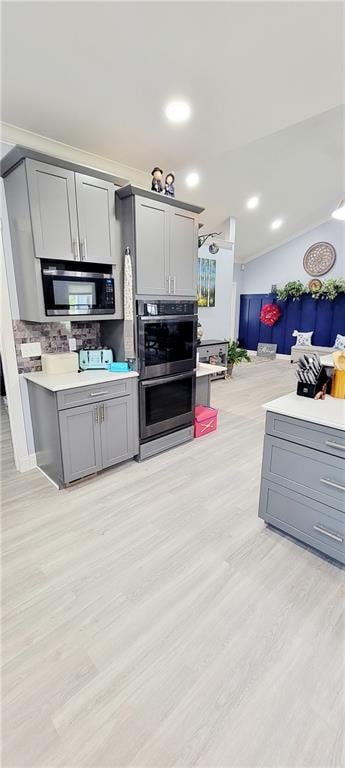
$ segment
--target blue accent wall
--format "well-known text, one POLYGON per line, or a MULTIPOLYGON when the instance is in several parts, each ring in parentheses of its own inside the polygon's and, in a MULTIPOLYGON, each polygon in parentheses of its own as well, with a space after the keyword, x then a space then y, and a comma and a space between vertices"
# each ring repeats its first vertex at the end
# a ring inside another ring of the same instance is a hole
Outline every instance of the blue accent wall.
POLYGON ((310 295, 305 295, 298 301, 289 300, 276 302, 282 308, 282 317, 271 329, 260 322, 259 316, 262 306, 267 303, 273 302, 275 296, 271 294, 242 294, 240 300, 239 340, 241 345, 250 350, 256 350, 258 342, 277 343, 277 353, 290 354, 291 346, 296 342, 292 334, 295 329, 299 331, 314 331, 312 342, 315 345, 333 347, 337 332, 345 336, 345 294, 340 294, 334 301, 320 300, 314 300, 310 295))

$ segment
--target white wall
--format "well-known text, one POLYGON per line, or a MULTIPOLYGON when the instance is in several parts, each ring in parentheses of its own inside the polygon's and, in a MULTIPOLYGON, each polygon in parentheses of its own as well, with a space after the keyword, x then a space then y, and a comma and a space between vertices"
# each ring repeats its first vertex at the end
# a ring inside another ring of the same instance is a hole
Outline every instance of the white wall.
POLYGON ((198 256, 205 258, 213 258, 217 261, 216 272, 216 283, 215 306, 210 308, 198 307, 198 313, 199 319, 204 329, 204 339, 217 339, 222 340, 231 336, 231 308, 233 276, 233 265, 234 261, 233 250, 224 249, 220 248, 219 252, 215 255, 210 255, 208 249, 208 243, 199 249, 198 256))
POLYGON ((335 246, 337 257, 334 267, 323 278, 328 278, 340 276, 345 276, 345 223, 331 219, 316 228, 292 240, 244 265, 244 270, 241 274, 241 293, 266 293, 270 292, 272 284, 282 285, 289 281, 300 280, 305 284, 312 278, 305 271, 303 267, 303 257, 308 247, 319 241, 327 241, 335 246))

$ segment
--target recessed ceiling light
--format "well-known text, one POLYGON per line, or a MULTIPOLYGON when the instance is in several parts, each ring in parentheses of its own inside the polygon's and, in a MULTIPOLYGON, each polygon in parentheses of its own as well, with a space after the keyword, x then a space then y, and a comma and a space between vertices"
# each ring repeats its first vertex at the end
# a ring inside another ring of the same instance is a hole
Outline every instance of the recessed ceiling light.
POLYGON ((199 174, 194 171, 189 173, 186 177, 186 182, 187 186, 192 187, 194 187, 198 185, 200 178, 199 179, 199 174))
POLYGON ((177 123, 181 123, 186 121, 190 118, 191 114, 191 108, 189 104, 185 101, 181 100, 175 100, 170 102, 166 105, 165 112, 166 117, 172 122, 177 123))
POLYGON ((246 204, 248 209, 254 209, 258 206, 259 202, 259 197, 257 196, 253 196, 248 199, 246 204))
POLYGON ((276 230, 280 228, 282 226, 283 222, 284 221, 280 218, 276 218, 278 219, 273 220, 271 224, 271 228, 272 230, 276 230))
POLYGON ((345 220, 345 199, 343 199, 339 204, 337 208, 333 211, 332 216, 334 218, 340 220, 345 220))

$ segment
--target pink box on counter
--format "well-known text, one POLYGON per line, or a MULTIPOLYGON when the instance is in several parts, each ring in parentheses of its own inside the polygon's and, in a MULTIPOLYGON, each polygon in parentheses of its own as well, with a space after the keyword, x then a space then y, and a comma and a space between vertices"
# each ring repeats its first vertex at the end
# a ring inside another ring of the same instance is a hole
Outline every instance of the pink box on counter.
POLYGON ((197 405, 195 409, 194 430, 194 434, 195 438, 197 438, 210 433, 217 429, 217 422, 218 410, 214 408, 206 406, 201 405, 197 405))

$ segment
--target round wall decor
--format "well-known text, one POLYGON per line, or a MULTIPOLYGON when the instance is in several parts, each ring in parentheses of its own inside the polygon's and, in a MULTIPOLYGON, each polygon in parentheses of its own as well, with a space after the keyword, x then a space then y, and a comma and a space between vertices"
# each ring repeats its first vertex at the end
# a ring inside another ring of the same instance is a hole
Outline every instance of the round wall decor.
POLYGON ((308 248, 303 259, 303 265, 306 272, 312 276, 318 276, 326 274, 334 265, 336 258, 336 252, 334 246, 327 242, 318 242, 308 248))

